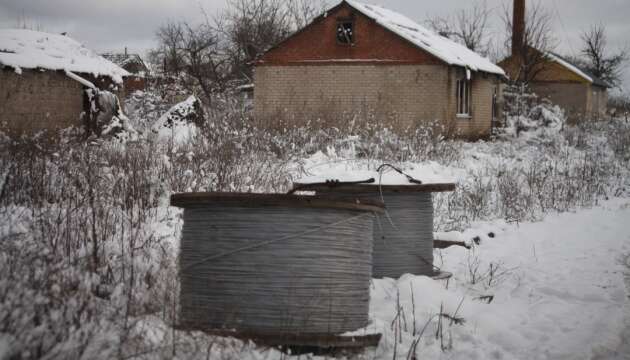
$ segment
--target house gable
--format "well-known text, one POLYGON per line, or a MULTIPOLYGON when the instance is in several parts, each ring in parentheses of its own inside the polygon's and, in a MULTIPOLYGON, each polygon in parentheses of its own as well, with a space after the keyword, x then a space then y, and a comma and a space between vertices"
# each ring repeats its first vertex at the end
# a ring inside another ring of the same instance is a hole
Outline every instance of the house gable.
POLYGON ((590 81, 580 76, 574 72, 567 68, 561 64, 556 62, 550 61, 537 77, 537 81, 546 82, 546 81, 553 82, 574 82, 586 84, 590 84, 590 81))
MULTIPOLYGON (((541 65, 543 67, 536 75, 534 80, 537 82, 573 83, 578 83, 587 85, 592 83, 592 80, 580 75, 577 71, 566 66, 560 61, 555 61, 551 57, 541 65)), ((515 56, 511 56, 499 62, 499 66, 503 68, 513 80, 517 77, 520 66, 520 59, 515 56)))
POLYGON ((381 26, 375 21, 343 2, 331 10, 325 15, 319 17, 312 23, 267 52, 258 62, 258 66, 273 65, 303 65, 306 63, 319 64, 336 63, 372 63, 390 64, 394 63, 435 65, 445 63, 441 60, 412 44, 391 31, 381 26), (353 22, 354 45, 339 43, 336 36, 337 27, 340 22, 353 22))

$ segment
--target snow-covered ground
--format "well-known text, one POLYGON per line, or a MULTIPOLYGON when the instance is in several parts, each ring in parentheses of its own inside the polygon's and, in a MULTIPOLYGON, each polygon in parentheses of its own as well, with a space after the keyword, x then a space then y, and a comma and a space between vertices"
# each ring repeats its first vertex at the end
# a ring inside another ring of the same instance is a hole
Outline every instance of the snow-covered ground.
POLYGON ((457 182, 457 191, 434 195, 436 232, 474 245, 472 249, 452 248, 436 252, 435 265, 454 274, 448 281, 408 275, 398 278, 372 281, 371 326, 357 331, 378 331, 384 335, 379 347, 367 350, 356 359, 399 359, 424 358, 469 359, 625 359, 630 351, 619 339, 630 337, 629 306, 623 273, 630 274, 622 258, 630 252, 630 124, 620 119, 574 127, 526 127, 516 139, 508 134, 493 141, 472 143, 443 139, 424 128, 403 136, 367 123, 340 129, 300 128, 274 132, 252 127, 239 111, 210 115, 205 127, 186 123, 166 130, 164 139, 150 129, 166 110, 158 97, 136 92, 128 109, 140 140, 121 143, 116 140, 66 141, 44 146, 20 146, 0 140, 0 180, 5 191, 0 192, 0 359, 13 357, 59 359, 157 358, 200 359, 286 359, 279 351, 235 340, 176 330, 178 281, 177 256, 182 223, 181 210, 168 206, 171 193, 196 191, 287 192, 295 180, 359 179, 373 177, 385 183, 406 183, 407 178, 389 169, 382 174, 375 171, 382 163, 391 163, 422 182, 457 182))
POLYGON ((628 290, 624 283, 624 274, 628 271, 623 254, 630 253, 630 200, 611 200, 597 208, 547 217, 543 222, 516 225, 484 224, 484 229, 493 229, 495 238, 484 238, 471 254, 464 248, 452 248, 442 251, 443 269, 455 273, 448 284, 423 277, 405 276, 397 281, 391 279, 375 280, 372 295, 371 316, 378 321, 387 337, 378 350, 379 358, 393 358, 395 335, 391 325, 395 325, 397 293, 400 297, 400 305, 407 323, 396 352, 404 359, 413 340, 413 312, 410 289, 415 291, 415 327, 419 333, 430 317, 442 311, 450 316, 463 318, 465 322, 460 326, 445 320, 442 338, 447 351, 443 352, 441 340, 436 338, 436 324, 426 329, 416 349, 418 358, 473 359, 603 359, 613 357, 630 358, 627 347, 622 341, 628 330, 628 290), (470 283, 476 268, 480 277, 476 285, 470 283), (498 268, 492 280, 489 274, 490 264, 498 268), (481 296, 494 296, 489 304, 480 300, 481 296))
MULTIPOLYGON (((630 297, 629 295, 624 308, 625 317, 625 321, 624 330, 621 335, 622 339, 630 339, 630 297)), ((619 360, 630 357, 630 341, 625 340, 618 346, 614 353, 615 358, 619 360)), ((629 252, 625 259, 626 269, 625 277, 626 279, 626 288, 630 294, 630 254, 629 252)))

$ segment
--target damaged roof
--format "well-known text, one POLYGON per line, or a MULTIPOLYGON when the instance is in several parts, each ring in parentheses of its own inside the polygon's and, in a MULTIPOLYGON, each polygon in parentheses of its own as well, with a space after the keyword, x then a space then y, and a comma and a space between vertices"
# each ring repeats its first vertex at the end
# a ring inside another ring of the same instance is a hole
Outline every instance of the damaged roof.
POLYGON ((132 64, 136 64, 140 65, 143 69, 143 71, 148 71, 148 68, 142 58, 139 54, 131 53, 103 53, 102 56, 106 59, 124 68, 124 67, 132 64))
POLYGON ((403 15, 388 9, 373 5, 366 4, 355 0, 344 0, 344 2, 367 17, 372 19, 382 26, 408 41, 423 50, 431 54, 450 65, 465 67, 474 71, 479 71, 501 75, 505 76, 505 71, 488 59, 460 44, 436 33, 424 27, 403 15))

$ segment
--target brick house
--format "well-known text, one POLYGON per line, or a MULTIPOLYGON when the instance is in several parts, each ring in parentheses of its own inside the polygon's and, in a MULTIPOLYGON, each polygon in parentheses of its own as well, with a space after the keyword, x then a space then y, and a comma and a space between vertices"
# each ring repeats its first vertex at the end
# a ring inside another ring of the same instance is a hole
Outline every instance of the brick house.
POLYGON ((501 82, 505 75, 504 71, 487 59, 448 39, 432 32, 402 15, 383 8, 349 0, 342 2, 264 54, 256 64, 255 73, 254 111, 256 119, 267 126, 300 125, 329 113, 338 121, 342 113, 372 113, 380 121, 386 121, 389 126, 397 130, 435 124, 462 137, 475 138, 484 137, 490 134, 501 82))
MULTIPOLYGON (((541 98, 545 98, 564 109, 569 123, 576 123, 585 118, 598 118, 606 113, 608 97, 607 92, 610 86, 604 81, 593 75, 587 70, 565 58, 557 54, 550 52, 545 55, 545 60, 539 65, 541 69, 535 75, 533 80, 528 83, 529 88, 541 98)), ((513 55, 498 63, 512 79, 518 79, 519 65, 518 55, 513 55)))
POLYGON ((34 133, 43 130, 56 130, 83 124, 82 117, 87 105, 85 88, 92 86, 118 94, 123 93, 122 77, 128 75, 126 71, 91 51, 67 36, 22 29, 0 29, 0 131, 10 134, 34 133))
POLYGON ((146 86, 146 80, 150 73, 149 69, 139 54, 131 53, 125 48, 123 53, 107 53, 101 54, 104 58, 116 64, 128 72, 130 75, 123 77, 125 91, 129 94, 137 90, 145 90, 146 86))
POLYGON ((607 92, 610 85, 579 65, 553 52, 542 53, 538 50, 527 45, 524 39, 525 27, 525 0, 514 0, 514 7, 512 51, 510 56, 498 63, 506 72, 512 80, 521 78, 522 65, 527 57, 541 60, 530 63, 532 79, 528 79, 528 87, 540 97, 545 98, 564 109, 570 123, 575 123, 586 118, 598 118, 606 112, 608 97, 607 92))

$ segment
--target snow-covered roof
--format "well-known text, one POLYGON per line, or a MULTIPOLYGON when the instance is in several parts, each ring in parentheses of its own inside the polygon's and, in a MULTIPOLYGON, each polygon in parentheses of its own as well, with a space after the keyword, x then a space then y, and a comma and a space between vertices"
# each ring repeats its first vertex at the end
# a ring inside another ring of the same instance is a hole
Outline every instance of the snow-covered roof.
POLYGON ((12 67, 19 73, 24 69, 34 69, 38 68, 50 70, 61 70, 79 73, 87 73, 96 76, 108 76, 118 83, 122 83, 122 77, 130 75, 127 71, 100 56, 68 36, 23 29, 0 29, 0 65, 12 67))
POLYGON ((551 60, 558 63, 579 76, 592 83, 593 82, 593 78, 592 78, 581 70, 579 68, 563 58, 551 52, 547 53, 547 55, 551 60))
POLYGON ((505 71, 488 59, 478 54, 464 46, 429 30, 403 15, 393 11, 377 6, 367 4, 353 0, 345 0, 346 3, 364 15, 374 20, 379 24, 422 49, 430 53, 450 65, 465 67, 475 71, 479 71, 501 75, 505 75, 505 71))
POLYGON ((551 60, 561 65, 570 71, 581 77, 591 83, 595 85, 607 88, 611 86, 605 81, 592 74, 587 70, 574 63, 560 55, 548 51, 547 55, 551 60))

